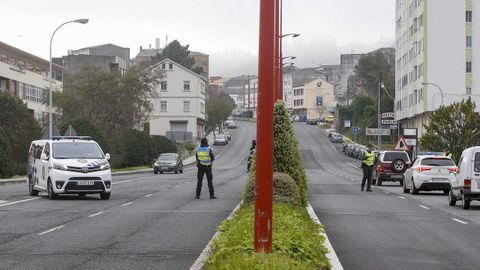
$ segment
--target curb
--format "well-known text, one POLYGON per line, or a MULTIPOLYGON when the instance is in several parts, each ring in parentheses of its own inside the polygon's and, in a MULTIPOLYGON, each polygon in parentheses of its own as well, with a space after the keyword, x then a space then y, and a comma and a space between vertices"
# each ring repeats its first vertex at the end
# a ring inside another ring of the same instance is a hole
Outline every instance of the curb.
MULTIPOLYGON (((192 266, 188 269, 191 270, 202 270, 211 252, 211 247, 213 243, 214 239, 215 239, 222 233, 218 231, 216 231, 216 232, 212 238, 208 243, 192 266)), ((236 213, 243 203, 243 199, 234 209, 227 218, 226 220, 230 220, 233 216, 236 213)))
MULTIPOLYGON (((331 265, 331 270, 342 270, 344 269, 330 241, 326 233, 324 232, 319 234, 325 237, 325 246, 328 250, 329 251, 326 255, 331 265)), ((309 202, 308 201, 306 209, 311 219, 316 223, 320 225, 322 225, 320 221, 314 211, 314 210, 309 202)))

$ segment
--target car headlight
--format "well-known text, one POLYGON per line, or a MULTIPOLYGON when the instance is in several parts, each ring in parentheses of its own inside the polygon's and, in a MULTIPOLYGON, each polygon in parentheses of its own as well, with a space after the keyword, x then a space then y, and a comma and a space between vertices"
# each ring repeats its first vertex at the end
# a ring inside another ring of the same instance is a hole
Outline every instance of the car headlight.
POLYGON ((110 169, 110 168, 109 164, 105 164, 100 166, 100 170, 106 170, 110 169))
POLYGON ((174 166, 176 165, 176 162, 172 162, 171 165, 174 166))
POLYGON ((158 166, 157 167, 160 165, 158 164, 160 163, 156 162, 155 161, 154 166, 158 166))
POLYGON ((53 166, 54 169, 61 170, 66 170, 64 171, 68 170, 68 167, 65 165, 57 163, 54 163, 53 166))

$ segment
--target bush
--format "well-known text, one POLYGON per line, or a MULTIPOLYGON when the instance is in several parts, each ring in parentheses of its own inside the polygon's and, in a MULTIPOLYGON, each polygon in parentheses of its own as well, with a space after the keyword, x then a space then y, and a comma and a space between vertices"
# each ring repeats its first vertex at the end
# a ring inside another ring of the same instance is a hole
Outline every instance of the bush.
POLYGON ((190 141, 187 141, 184 145, 185 149, 190 152, 193 152, 191 151, 195 150, 196 146, 190 141))
POLYGON ((303 207, 294 207, 284 204, 273 204, 273 233, 272 254, 254 254, 253 240, 254 222, 254 205, 245 203, 238 211, 233 218, 224 222, 219 228, 220 236, 213 241, 212 250, 204 269, 208 270, 227 269, 308 269, 316 270, 323 269, 329 269, 330 265, 325 255, 328 251, 323 245, 325 238, 318 233, 323 231, 322 227, 312 221, 303 207))
POLYGON ((293 130, 288 112, 282 101, 280 101, 275 104, 274 117, 274 172, 283 172, 291 176, 295 181, 299 189, 301 203, 306 206, 307 198, 307 180, 297 141, 293 130))
POLYGON ((150 136, 144 132, 136 130, 129 130, 125 135, 123 141, 123 146, 124 152, 123 161, 121 165, 122 167, 126 167, 141 166, 151 165, 154 158, 153 153, 153 142, 150 136))
POLYGON ((9 140, 7 136, 5 131, 1 128, 0 129, 0 178, 5 178, 10 177, 15 174, 14 170, 15 164, 13 160, 12 159, 11 146, 10 148, 9 140))
POLYGON ((162 153, 177 153, 178 151, 177 146, 170 140, 164 136, 156 135, 152 135, 154 136, 151 136, 153 143, 153 158, 159 157, 158 156, 162 153))
POLYGON ((109 144, 105 136, 101 130, 97 128, 93 122, 85 118, 78 118, 65 123, 60 129, 60 133, 63 135, 67 130, 70 124, 76 132, 78 136, 90 136, 93 140, 97 142, 105 153, 109 152, 110 150, 109 144))
MULTIPOLYGON (((278 172, 273 173, 273 201, 277 203, 284 203, 289 204, 293 206, 301 204, 299 192, 296 184, 293 178, 287 174, 278 172)), ((251 203, 255 202, 255 176, 250 173, 248 181, 245 188, 244 195, 244 201, 247 203, 251 203)))

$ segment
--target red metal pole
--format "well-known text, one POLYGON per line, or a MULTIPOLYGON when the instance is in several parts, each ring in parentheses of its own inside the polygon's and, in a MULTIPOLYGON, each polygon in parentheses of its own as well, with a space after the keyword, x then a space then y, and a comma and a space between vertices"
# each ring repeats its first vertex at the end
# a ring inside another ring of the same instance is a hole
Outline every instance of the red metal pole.
POLYGON ((274 103, 272 102, 274 97, 274 83, 275 39, 276 39, 274 22, 275 0, 260 0, 260 20, 259 43, 258 88, 257 138, 256 167, 256 179, 255 188, 256 192, 255 209, 254 246, 255 252, 261 252, 270 253, 272 249, 272 213, 273 169, 273 115, 274 103))
POLYGON ((280 72, 279 74, 281 62, 280 55, 279 47, 280 41, 280 30, 279 32, 280 26, 279 17, 280 9, 280 0, 275 0, 275 44, 274 48, 275 56, 274 54, 275 63, 275 77, 274 81, 275 81, 274 85, 275 89, 274 102, 275 102, 280 99, 282 99, 281 90, 281 85, 279 84, 280 76, 280 72))
POLYGON ((282 24, 283 24, 282 20, 283 16, 282 17, 283 12, 282 7, 283 9, 283 0, 279 0, 279 30, 278 35, 279 49, 279 83, 280 87, 279 94, 279 99, 283 100, 283 93, 284 95, 283 88, 283 61, 282 42, 282 24))

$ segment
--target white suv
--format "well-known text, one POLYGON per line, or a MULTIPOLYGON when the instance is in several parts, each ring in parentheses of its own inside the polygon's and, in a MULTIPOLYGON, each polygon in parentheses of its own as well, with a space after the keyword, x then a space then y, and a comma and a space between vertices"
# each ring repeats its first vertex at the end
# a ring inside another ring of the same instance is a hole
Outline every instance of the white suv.
POLYGON ((110 154, 104 154, 99 145, 87 136, 58 136, 51 139, 53 140, 37 140, 32 142, 29 151, 27 172, 29 192, 31 196, 37 196, 39 192, 48 192, 48 199, 56 199, 59 194, 77 194, 80 196, 96 193, 100 194, 101 199, 107 200, 110 198, 112 182, 110 166, 108 161, 110 158, 110 154))
POLYGON ((472 200, 480 201, 480 146, 475 146, 466 149, 463 151, 458 164, 458 170, 455 174, 455 177, 451 179, 451 189, 449 193, 448 200, 450 206, 455 206, 457 200, 463 201, 463 209, 469 209, 472 200))

